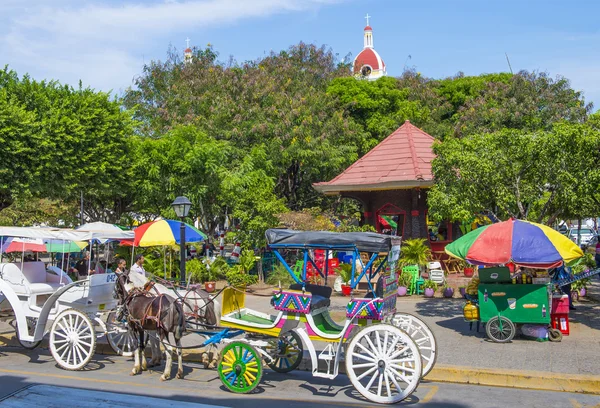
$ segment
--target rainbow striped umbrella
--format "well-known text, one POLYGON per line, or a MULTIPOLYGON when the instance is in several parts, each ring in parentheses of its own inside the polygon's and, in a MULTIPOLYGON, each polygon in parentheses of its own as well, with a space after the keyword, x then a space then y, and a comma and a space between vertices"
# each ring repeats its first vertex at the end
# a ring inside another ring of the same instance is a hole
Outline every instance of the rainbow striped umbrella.
MULTIPOLYGON (((175 245, 180 243, 180 221, 172 220, 159 220, 140 225, 134 230, 135 236, 133 244, 136 247, 162 246, 175 245)), ((185 223, 185 237, 186 243, 197 242, 205 240, 208 237, 202 232, 193 226, 185 223)))
POLYGON ((559 266, 564 262, 568 265, 574 263, 584 255, 583 251, 574 243, 565 236, 551 228, 544 225, 521 220, 510 219, 506 221, 481 227, 463 236, 445 247, 445 251, 451 256, 465 260, 471 264, 491 266, 505 264, 512 262, 521 266, 544 269, 559 266))

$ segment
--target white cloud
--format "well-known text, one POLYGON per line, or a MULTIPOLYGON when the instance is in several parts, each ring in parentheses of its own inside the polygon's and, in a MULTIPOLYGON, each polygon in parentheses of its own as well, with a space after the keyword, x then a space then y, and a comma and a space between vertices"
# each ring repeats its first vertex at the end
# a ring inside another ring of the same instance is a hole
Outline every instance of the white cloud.
MULTIPOLYGON (((338 2, 340 0, 201 0, 180 2, 173 0, 147 2, 120 2, 112 4, 72 0, 60 0, 54 1, 32 0, 23 8, 21 0, 4 0, 0 7, 0 64, 7 63, 21 74, 28 72, 37 78, 57 79, 75 85, 81 78, 85 84, 103 90, 122 89, 130 85, 132 77, 141 71, 141 54, 145 52, 158 54, 152 44, 162 43, 164 47, 169 41, 170 35, 205 29, 217 25, 231 24, 244 19, 265 17, 280 13, 298 12, 317 8, 322 5, 338 2)), ((165 53, 162 47, 160 54, 165 53)))

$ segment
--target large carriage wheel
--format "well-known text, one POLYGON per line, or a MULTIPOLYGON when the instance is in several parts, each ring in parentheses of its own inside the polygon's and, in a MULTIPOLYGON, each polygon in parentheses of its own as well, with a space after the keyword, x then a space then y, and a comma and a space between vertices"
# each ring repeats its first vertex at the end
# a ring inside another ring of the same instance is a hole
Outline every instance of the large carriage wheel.
POLYGON ((229 344, 223 349, 218 366, 218 370, 219 376, 224 386, 231 391, 237 393, 249 393, 255 389, 260 382, 262 375, 262 364, 259 353, 253 347, 246 343, 237 341, 229 344))
POLYGON ((303 355, 303 346, 302 341, 299 335, 293 331, 289 331, 270 341, 266 349, 267 353, 273 358, 272 362, 268 363, 268 366, 273 370, 280 373, 285 373, 293 371, 299 366, 302 361, 303 355))
POLYGON ((109 313, 106 324, 107 328, 106 335, 108 342, 110 346, 116 354, 126 357, 130 357, 133 356, 133 351, 135 342, 133 337, 128 328, 127 321, 118 321, 116 317, 116 312, 113 311, 109 313))
POLYGON ((495 342, 502 343, 506 343, 511 341, 516 333, 516 328, 512 321, 507 318, 503 316, 493 316, 486 324, 486 333, 489 338, 495 342))
POLYGON ((95 330, 92 322, 86 314, 76 309, 67 309, 58 315, 51 328, 49 345, 52 356, 61 367, 68 370, 78 370, 84 367, 91 359, 95 351, 96 343, 96 339, 95 330))
POLYGON ((437 355, 437 343, 434 334, 424 321, 413 315, 407 313, 399 312, 386 319, 386 322, 394 326, 399 328, 409 334, 418 346, 420 351, 423 362, 423 371, 422 376, 425 377, 432 369, 436 363, 437 355))
MULTIPOLYGON (((32 342, 19 339, 19 333, 17 325, 15 324, 16 333, 16 337, 19 344, 24 348, 29 350, 33 350, 41 344, 41 340, 32 342)), ((33 335, 35 331, 35 328, 37 324, 37 318, 31 317, 26 317, 27 327, 28 334, 33 335)))
POLYGON ((386 324, 379 324, 364 328, 354 336, 348 345, 346 363, 346 372, 356 390, 366 398, 373 402, 390 404, 399 402, 412 394, 420 382, 422 371, 422 361, 418 347, 408 334, 396 327, 386 324))

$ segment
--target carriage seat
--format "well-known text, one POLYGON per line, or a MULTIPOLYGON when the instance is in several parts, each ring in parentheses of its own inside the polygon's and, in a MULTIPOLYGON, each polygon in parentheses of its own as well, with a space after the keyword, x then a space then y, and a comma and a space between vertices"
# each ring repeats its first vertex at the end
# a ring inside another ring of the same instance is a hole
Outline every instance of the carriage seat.
POLYGON ((295 283, 295 284, 290 285, 289 289, 294 290, 302 290, 304 285, 306 292, 310 292, 312 295, 311 306, 311 310, 315 310, 330 306, 330 299, 332 292, 332 288, 330 287, 306 283, 306 284, 295 283))
POLYGON ((32 294, 46 294, 53 293, 60 289, 61 285, 58 283, 47 282, 47 274, 44 262, 26 262, 22 264, 18 263, 14 265, 20 268, 24 277, 28 283, 29 292, 32 294))

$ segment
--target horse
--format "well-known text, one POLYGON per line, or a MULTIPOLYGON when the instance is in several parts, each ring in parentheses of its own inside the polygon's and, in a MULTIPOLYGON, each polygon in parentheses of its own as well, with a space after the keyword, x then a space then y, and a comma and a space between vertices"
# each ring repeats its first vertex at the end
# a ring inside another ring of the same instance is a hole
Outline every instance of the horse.
POLYGON ((161 377, 162 381, 168 380, 171 376, 173 347, 168 343, 169 333, 173 333, 178 360, 178 369, 176 377, 179 379, 183 378, 181 339, 185 330, 185 316, 181 304, 165 295, 156 296, 143 289, 138 288, 126 289, 131 282, 127 273, 118 274, 115 289, 116 295, 121 304, 121 313, 126 313, 129 330, 133 333, 134 367, 130 375, 135 375, 148 368, 144 354, 144 331, 155 331, 159 338, 166 348, 166 362, 164 371, 161 377))
MULTIPOLYGON (((152 291, 159 295, 164 294, 175 300, 179 299, 182 303, 185 316, 193 321, 197 322, 201 325, 212 326, 219 326, 221 317, 221 305, 217 297, 211 296, 205 291, 199 288, 195 288, 185 291, 166 286, 158 282, 151 282, 152 291)), ((208 349, 202 353, 202 362, 206 368, 217 368, 219 350, 217 345, 211 344, 208 349)), ((129 278, 135 288, 141 288, 147 287, 151 281, 146 277, 138 273, 130 273, 129 278)), ((152 349, 152 358, 149 365, 160 364, 161 355, 155 352, 156 348, 152 343, 152 337, 150 341, 152 349)))

